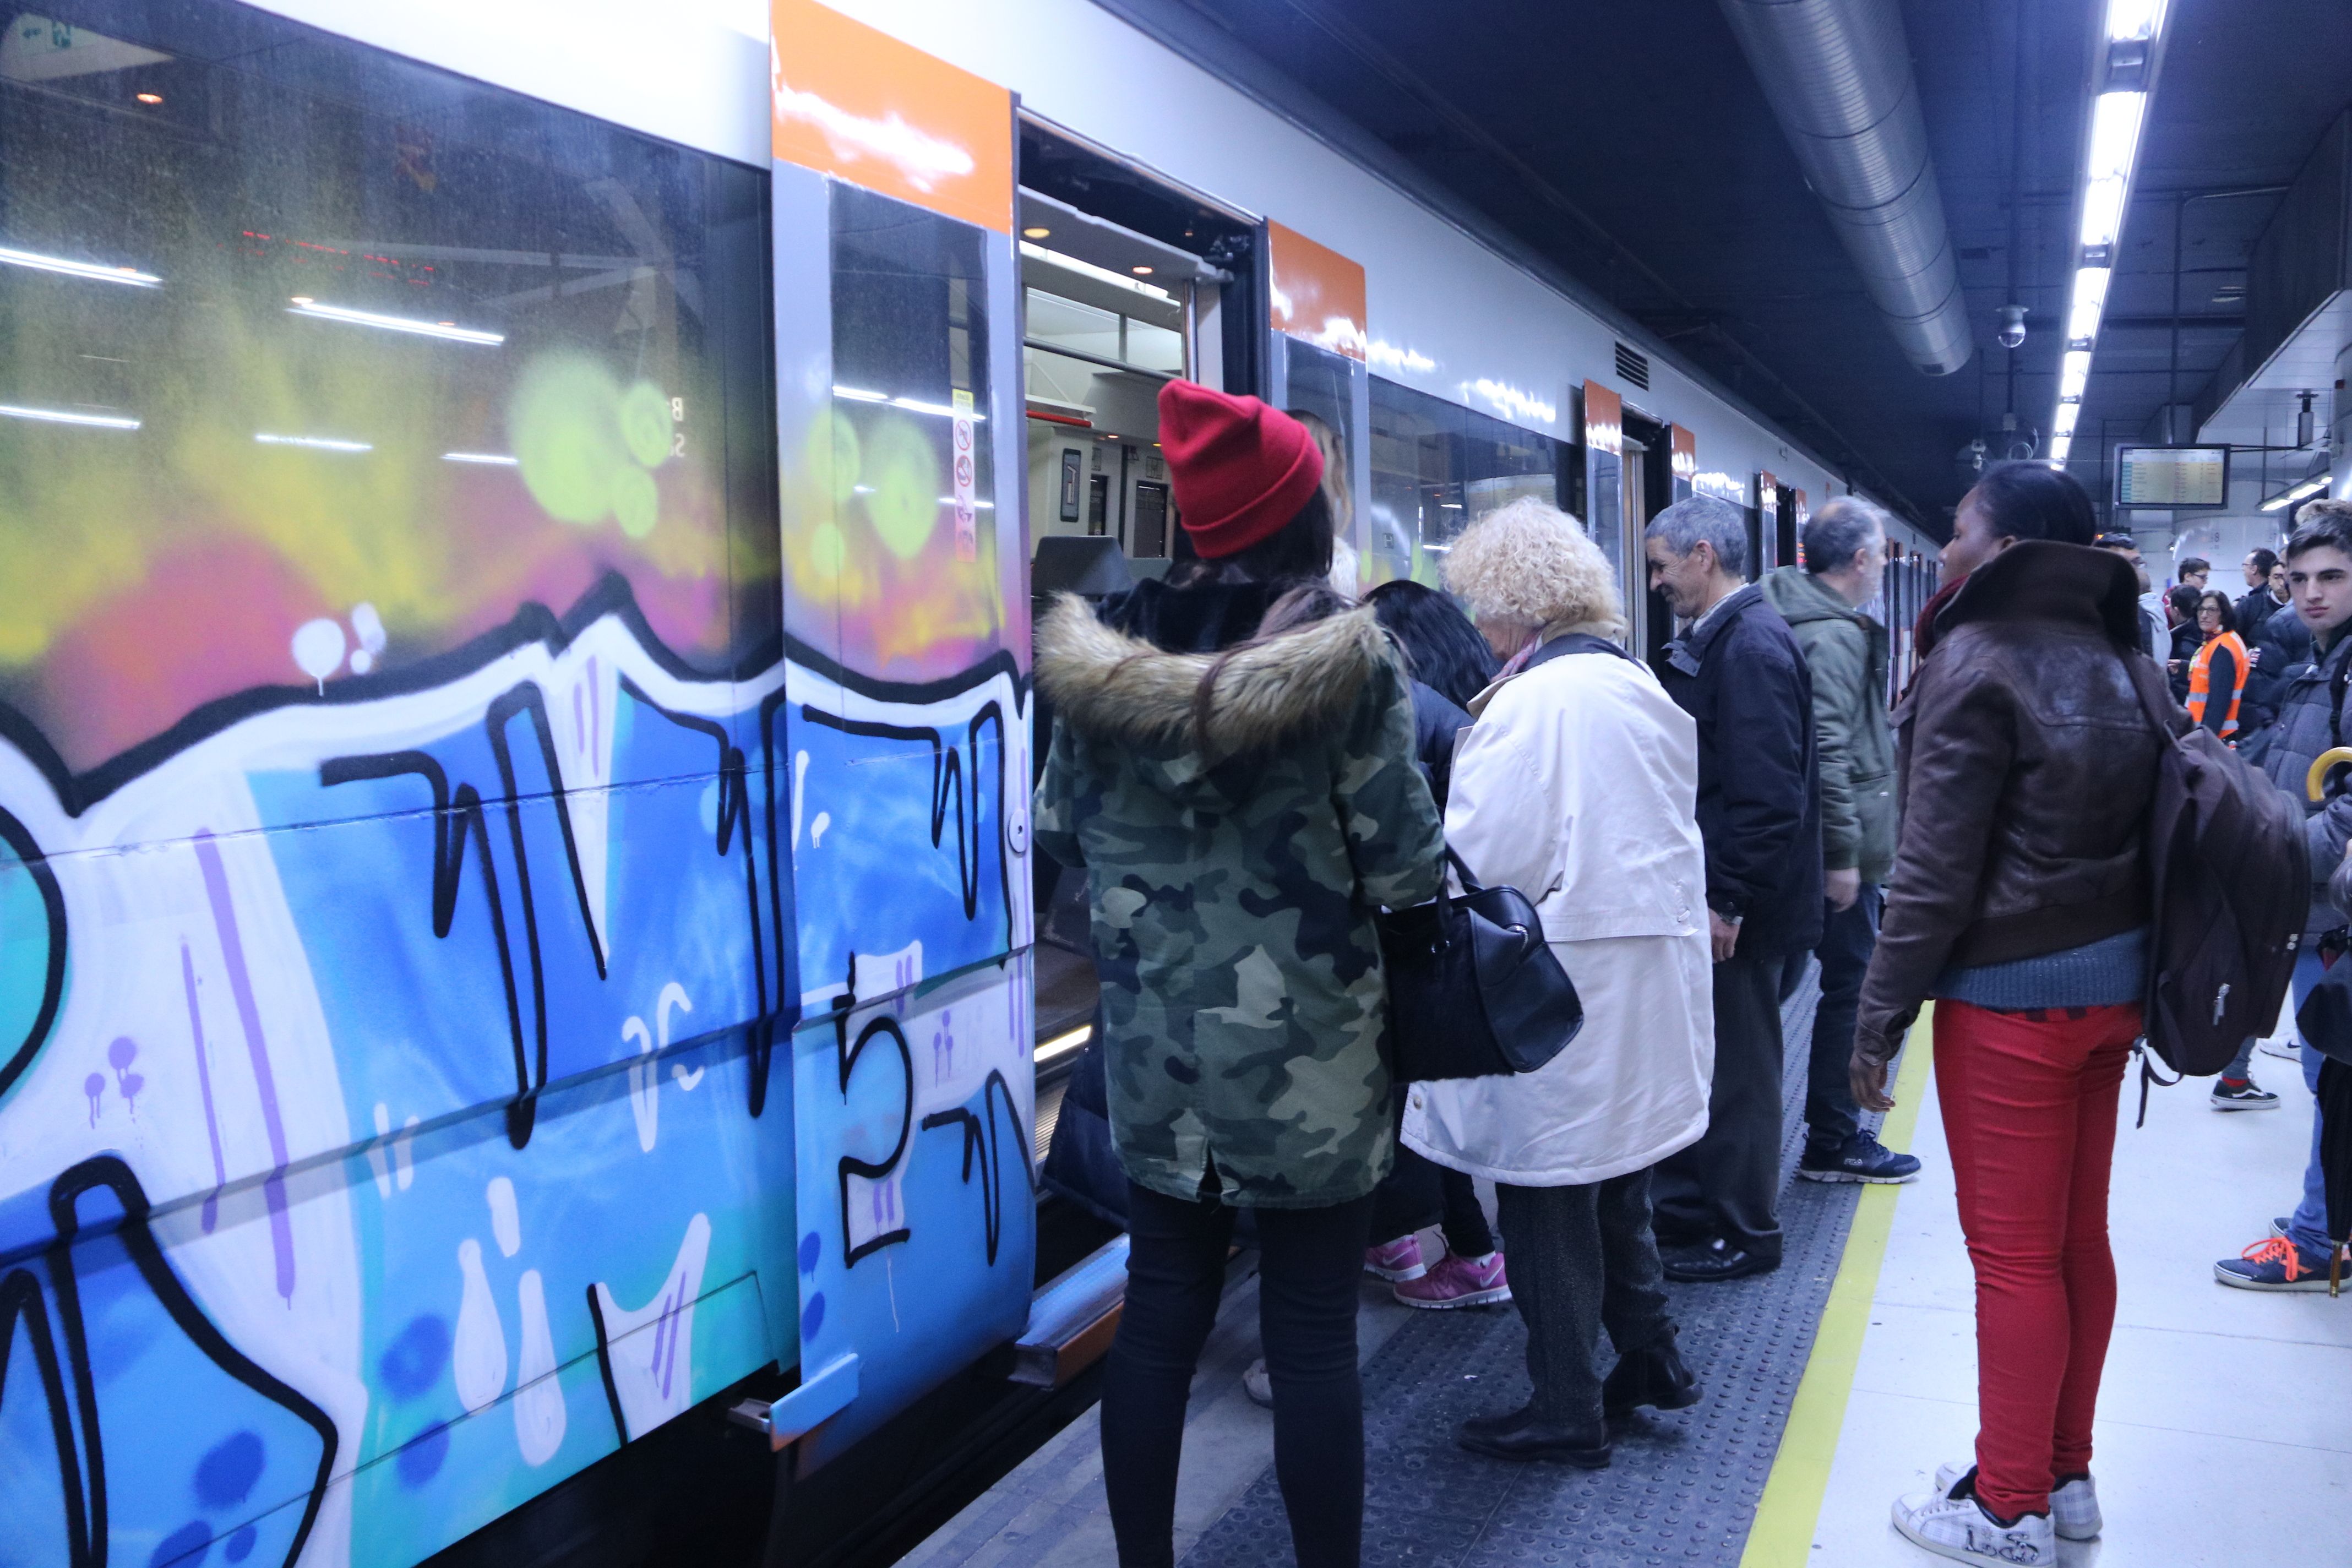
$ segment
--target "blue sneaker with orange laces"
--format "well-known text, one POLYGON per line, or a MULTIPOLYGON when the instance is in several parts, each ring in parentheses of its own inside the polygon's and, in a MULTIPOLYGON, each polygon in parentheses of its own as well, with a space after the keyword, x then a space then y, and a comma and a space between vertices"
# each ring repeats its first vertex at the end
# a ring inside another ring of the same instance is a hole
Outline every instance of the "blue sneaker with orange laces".
POLYGON ((2274 1236, 2246 1247, 2239 1258, 2219 1260, 2214 1267, 2216 1279, 2224 1285, 2253 1290, 2321 1292, 2329 1289, 2329 1259, 2325 1250, 2306 1248, 2287 1237, 2274 1236))

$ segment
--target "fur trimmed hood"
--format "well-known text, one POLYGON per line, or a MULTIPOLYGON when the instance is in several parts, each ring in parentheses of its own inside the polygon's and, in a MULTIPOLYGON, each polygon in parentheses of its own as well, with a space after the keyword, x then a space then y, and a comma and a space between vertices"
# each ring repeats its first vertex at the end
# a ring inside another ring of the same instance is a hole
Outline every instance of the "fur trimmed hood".
MULTIPOLYGON (((1060 721, 1091 738, 1117 741, 1161 753, 1196 750, 1196 698, 1201 682, 1220 655, 1168 651, 1105 626, 1077 595, 1060 595, 1038 627, 1035 679, 1060 721)), ((1317 622, 1230 653, 1217 680, 1207 713, 1207 750, 1215 759, 1265 752, 1305 736, 1326 731, 1346 721, 1368 679, 1383 667, 1395 668, 1398 657, 1368 607, 1317 622)))

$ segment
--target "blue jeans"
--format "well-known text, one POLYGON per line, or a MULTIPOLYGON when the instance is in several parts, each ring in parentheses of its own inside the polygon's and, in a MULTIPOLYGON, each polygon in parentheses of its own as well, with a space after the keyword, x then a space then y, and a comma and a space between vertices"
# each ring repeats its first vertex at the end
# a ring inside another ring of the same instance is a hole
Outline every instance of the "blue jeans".
MULTIPOLYGON (((2322 1054, 2306 1042, 2299 1054, 2305 1083, 2314 1095, 2310 1152, 2304 1179, 2302 1196, 2289 1222, 2289 1235, 2297 1246, 2326 1258, 2329 1249, 2324 1174, 2320 1152, 2322 1119, 2316 1099, 2322 1054)), ((2316 952, 2308 946, 2296 963, 2292 983, 2293 996, 2297 1011, 2325 972, 2316 952)))
POLYGON ((1861 988, 1876 942, 1883 905, 1883 888, 1864 883, 1855 902, 1843 910, 1825 910, 1823 934, 1814 952, 1820 962, 1822 993, 1814 1022, 1809 1059, 1805 1110, 1809 1150, 1818 1153, 1833 1153, 1859 1131, 1858 1110, 1852 1096, 1850 1068, 1861 988))

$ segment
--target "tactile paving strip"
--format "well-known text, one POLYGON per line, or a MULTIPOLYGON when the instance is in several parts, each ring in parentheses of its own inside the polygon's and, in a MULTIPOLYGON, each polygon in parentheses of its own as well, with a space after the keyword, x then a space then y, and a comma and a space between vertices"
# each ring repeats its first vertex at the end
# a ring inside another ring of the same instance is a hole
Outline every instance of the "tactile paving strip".
MULTIPOLYGON (((1465 1417, 1517 1407, 1528 1396, 1522 1322, 1512 1308, 1417 1313, 1365 1369, 1367 1489, 1363 1563, 1453 1568, 1532 1564, 1582 1568, 1738 1563, 1851 1225, 1858 1187, 1789 1181, 1801 1145, 1805 1055, 1818 989, 1811 976, 1785 1010, 1783 1266, 1774 1273, 1720 1286, 1668 1286, 1683 1354, 1705 1384, 1706 1398, 1693 1409, 1662 1415, 1646 1410, 1618 1428, 1612 1466, 1600 1472, 1491 1460, 1456 1447, 1452 1431, 1465 1417)), ((1186 1555, 1189 1568, 1293 1562, 1279 1490, 1271 1467, 1186 1555)))

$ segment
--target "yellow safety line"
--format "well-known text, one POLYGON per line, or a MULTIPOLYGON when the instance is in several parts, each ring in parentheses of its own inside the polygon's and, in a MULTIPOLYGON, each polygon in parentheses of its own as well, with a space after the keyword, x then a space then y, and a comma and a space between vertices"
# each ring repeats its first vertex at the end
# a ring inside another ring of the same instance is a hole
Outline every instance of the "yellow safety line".
MULTIPOLYGON (((1741 1568, 1802 1568, 1811 1562, 1812 1540, 1834 1460, 1901 1185, 1864 1184, 1850 1230, 1849 1237, 1741 1561, 1741 1568)), ((1881 1141, 1890 1149, 1908 1152, 1927 1079, 1931 1052, 1932 1004, 1923 1011, 1908 1040, 1895 1090, 1896 1104, 1881 1131, 1881 1141)))

